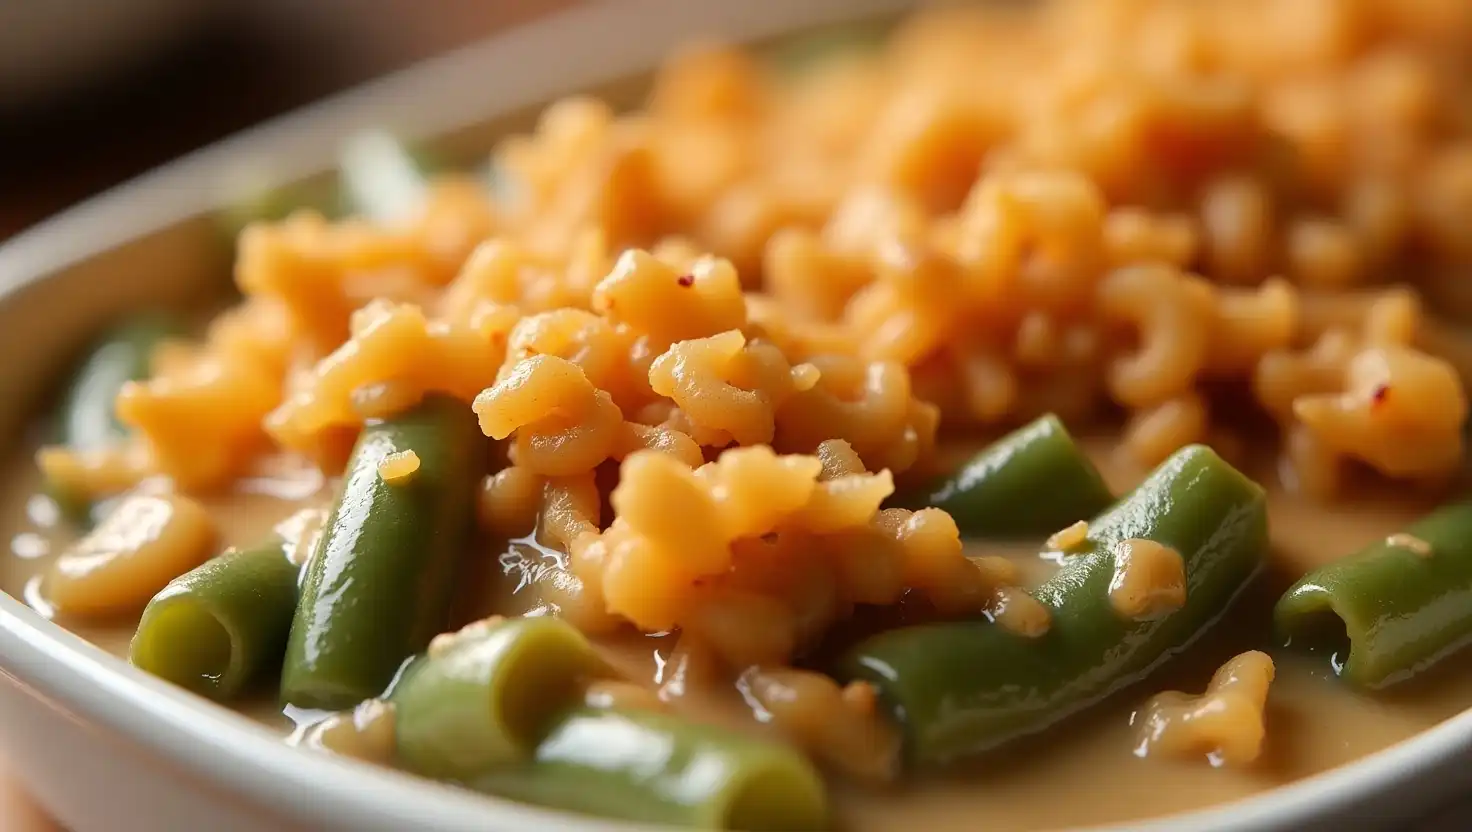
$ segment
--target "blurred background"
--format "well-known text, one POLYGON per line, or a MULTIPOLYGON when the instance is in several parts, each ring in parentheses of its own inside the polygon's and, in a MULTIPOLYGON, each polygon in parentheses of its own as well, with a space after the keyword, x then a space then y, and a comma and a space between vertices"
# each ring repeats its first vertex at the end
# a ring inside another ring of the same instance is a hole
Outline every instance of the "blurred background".
POLYGON ((240 129, 368 79, 576 3, 581 0, 0 0, 0 240, 97 192, 240 129))

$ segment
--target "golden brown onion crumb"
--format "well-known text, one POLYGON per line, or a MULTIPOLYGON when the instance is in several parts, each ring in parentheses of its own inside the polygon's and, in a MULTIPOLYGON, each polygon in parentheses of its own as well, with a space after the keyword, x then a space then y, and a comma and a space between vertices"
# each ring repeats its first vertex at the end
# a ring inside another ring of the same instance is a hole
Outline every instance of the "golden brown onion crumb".
POLYGON ((1087 521, 1080 520, 1061 530, 1052 534, 1045 542, 1046 549, 1063 552, 1068 552, 1083 543, 1087 538, 1089 527, 1087 521))
POLYGON ((1210 420, 1205 399, 1195 392, 1187 392, 1152 407, 1136 411, 1127 422, 1120 447, 1130 460, 1143 469, 1153 469, 1181 447, 1206 440, 1210 420))
POLYGON ((1400 345, 1384 344, 1360 350, 1348 361, 1340 388, 1332 393, 1301 395, 1293 400, 1293 414, 1333 452, 1361 460, 1385 475, 1408 479, 1436 479, 1448 475, 1461 463, 1463 452, 1462 426, 1468 413, 1468 402, 1455 369, 1445 360, 1400 345))
POLYGON ((1137 621, 1158 618, 1180 609, 1186 601, 1186 579, 1184 561, 1176 550, 1154 541, 1143 539, 1132 539, 1117 542, 1113 548, 1115 567, 1109 586, 1109 600, 1116 613, 1126 620, 1137 621))
POLYGON ((510 538, 522 536, 532 531, 542 507, 545 478, 526 469, 513 465, 485 478, 478 495, 477 516, 482 529, 499 537, 510 538))
POLYGON ((393 759, 395 748, 395 711, 393 703, 377 699, 365 700, 353 710, 332 715, 308 729, 301 741, 301 745, 375 763, 386 763, 393 759))
POLYGON ((457 630, 438 634, 430 641, 426 652, 432 657, 437 657, 442 655, 454 645, 464 638, 484 635, 493 627, 505 620, 505 616, 493 615, 469 623, 457 630))
POLYGON ((980 574, 984 583, 992 587, 1011 586, 1017 585, 1021 579, 1021 572, 1016 562, 1009 558, 997 556, 982 556, 969 558, 970 562, 980 574))
POLYGON ((821 371, 811 363, 803 363, 793 366, 792 371, 792 380, 794 389, 800 393, 811 389, 820 381, 821 371))
POLYGON ((788 668, 753 668, 741 676, 738 686, 758 710, 758 718, 772 723, 784 734, 826 763, 855 778, 872 782, 888 782, 898 774, 900 734, 874 707, 873 686, 841 688, 833 679, 820 673, 788 668))
POLYGON ((878 693, 873 684, 865 681, 853 681, 843 687, 842 696, 845 705, 857 713, 866 715, 874 713, 877 707, 878 699, 878 693))
POLYGON ((381 460, 378 466, 378 473, 385 482, 395 485, 400 485, 409 482, 420 468, 420 460, 415 451, 411 450, 404 450, 388 454, 381 460))
POLYGON ((816 454, 823 466, 819 481, 831 481, 847 475, 861 474, 866 472, 863 462, 853 448, 851 444, 841 439, 828 439, 817 445, 816 454))
POLYGON ((202 504, 181 494, 147 493, 141 489, 124 498, 89 533, 74 543, 53 562, 45 583, 50 602, 65 614, 81 616, 109 616, 140 609, 172 580, 204 562, 212 555, 217 533, 214 519, 202 504))
MULTIPOLYGON (((235 276, 245 299, 198 338, 155 351, 154 378, 124 386, 116 410, 137 439, 123 451, 47 454, 43 465, 79 493, 115 493, 159 473, 189 489, 227 487, 271 442, 338 470, 364 420, 398 411, 428 391, 475 398, 492 435, 512 434, 516 463, 545 476, 577 476, 630 452, 628 420, 685 434, 665 448, 710 455, 733 443, 769 443, 807 455, 828 438, 848 441, 872 471, 904 472, 929 454, 936 425, 1000 427, 1051 409, 1080 422, 1115 405, 1174 430, 1142 430, 1135 455, 1157 459, 1171 437, 1212 431, 1189 399, 1202 383, 1268 376, 1261 399, 1287 433, 1300 423, 1338 456, 1361 458, 1390 479, 1435 480, 1462 446, 1449 431, 1415 429, 1390 444, 1339 430, 1334 420, 1295 415, 1295 398, 1345 393, 1344 375, 1262 371, 1323 333, 1298 295, 1347 296, 1374 282, 1408 280, 1452 313, 1472 249, 1466 229, 1472 162, 1458 63, 1466 31, 1458 0, 1196 4, 1169 0, 1076 1, 1008 17, 923 12, 899 28, 893 48, 851 53, 815 73, 770 73, 760 57, 732 46, 669 59, 644 110, 622 113, 586 94, 550 103, 531 132, 507 137, 495 150, 496 190, 455 175, 429 183, 423 209, 392 227, 301 211, 279 222, 256 222, 240 236, 235 276), (547 357, 577 366, 586 388, 552 367, 524 367, 547 357), (1068 60, 1036 59, 1061 42, 1068 60)), ((1358 343, 1438 354, 1405 304, 1373 313, 1353 303, 1339 322, 1358 343)))
POLYGON ((66 493, 86 498, 125 491, 141 481, 148 475, 152 461, 146 448, 133 443, 82 450, 59 446, 44 446, 36 453, 36 463, 48 483, 66 493))
POLYGON ((1030 638, 1037 638, 1046 634, 1051 627, 1051 614, 1049 610, 1024 590, 1014 586, 1003 586, 996 590, 991 604, 988 609, 988 613, 997 625, 1015 634, 1030 638))
POLYGON ((364 385, 353 389, 350 398, 353 410, 364 419, 379 419, 388 418, 411 408, 422 400, 424 391, 413 384, 399 381, 384 381, 364 385))
POLYGON ((1136 732, 1135 754, 1142 757, 1157 753, 1186 757, 1204 755, 1213 766, 1237 766, 1249 764, 1258 759, 1265 737, 1265 704, 1274 674, 1274 661, 1264 652, 1250 651, 1234 657, 1217 670, 1203 695, 1197 696, 1171 691, 1154 696, 1132 719, 1136 732))

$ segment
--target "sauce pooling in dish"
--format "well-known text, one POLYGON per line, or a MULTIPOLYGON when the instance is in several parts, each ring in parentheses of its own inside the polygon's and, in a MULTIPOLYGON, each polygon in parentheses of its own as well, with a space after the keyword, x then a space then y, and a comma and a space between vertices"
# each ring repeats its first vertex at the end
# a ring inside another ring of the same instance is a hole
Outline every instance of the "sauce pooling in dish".
MULTIPOLYGON (((1384 539, 1388 530, 1404 527, 1421 512, 1416 500, 1378 492, 1330 506, 1319 506, 1274 487, 1269 490, 1269 519, 1274 540, 1271 570, 1240 600, 1229 618, 1156 676, 1072 720, 1060 735, 1043 733, 1010 750, 890 789, 874 790, 861 781, 834 776, 831 787, 838 823, 845 828, 876 829, 913 819, 945 829, 967 829, 982 808, 1007 828, 1032 829, 1137 819, 1240 798, 1347 762, 1402 740, 1462 710, 1472 697, 1472 678, 1452 667, 1435 667, 1421 678, 1380 693, 1361 693, 1335 679, 1327 655, 1276 649, 1267 622, 1283 574, 1384 539), (1212 767, 1207 757, 1136 756, 1140 720, 1155 693, 1172 690, 1199 696, 1218 666, 1244 650, 1267 647, 1277 666, 1265 712, 1265 734, 1260 756, 1250 765, 1212 767), (1046 800, 1060 788, 1089 789, 1088 803, 1046 800), (1109 788, 1096 791, 1105 771, 1109 788)), ((734 684, 692 678, 687 657, 676 656, 677 637, 643 638, 617 633, 594 642, 625 678, 641 680, 644 691, 679 690, 674 712, 762 733, 774 729, 754 720, 750 706, 734 684)), ((539 607, 532 577, 552 559, 522 547, 516 555, 480 572, 466 590, 464 618, 539 607)), ((221 545, 251 545, 293 514, 298 503, 251 492, 214 496, 207 504, 221 520, 221 545)), ((23 459, 14 459, 15 478, 7 488, 5 521, 12 535, 34 533, 49 541, 51 551, 63 550, 74 533, 38 525, 24 514, 25 497, 39 486, 23 459)), ((1007 557, 1031 586, 1050 575, 1054 565, 1036 558, 1037 545, 1015 542, 1004 546, 971 544, 978 556, 1007 557)), ((124 656, 133 632, 126 622, 89 622, 61 617, 58 621, 124 656)), ((269 681, 234 701, 248 714, 289 730, 269 681)), ((10 558, 2 587, 19 598, 28 577, 44 573, 52 554, 30 559, 10 558)), ((1101 461, 1109 461, 1111 439, 1086 443, 1101 461)), ((330 485, 308 503, 315 508, 331 495, 330 485)), ((1129 477, 1113 475, 1108 480, 1122 490, 1129 477)))
POLYGON ((1443 659, 1472 631, 1472 510, 1460 503, 1469 358, 1452 279, 1467 259, 1472 133, 1460 119, 1469 20, 1458 3, 1195 4, 1162 0, 926 13, 887 40, 827 38, 770 59, 716 46, 680 52, 658 75, 646 109, 624 116, 587 97, 552 104, 532 135, 509 137, 494 151, 495 187, 467 175, 434 175, 382 134, 353 142, 341 172, 344 218, 308 210, 246 226, 236 245, 240 301, 190 339, 154 322, 108 333, 63 403, 58 440, 14 479, 5 588, 161 677, 279 722, 284 704, 305 748, 361 757, 497 795, 607 817, 723 829, 971 827, 979 811, 999 827, 1032 828, 1138 819, 1242 797, 1356 759, 1431 726, 1472 702, 1470 683, 1443 659))

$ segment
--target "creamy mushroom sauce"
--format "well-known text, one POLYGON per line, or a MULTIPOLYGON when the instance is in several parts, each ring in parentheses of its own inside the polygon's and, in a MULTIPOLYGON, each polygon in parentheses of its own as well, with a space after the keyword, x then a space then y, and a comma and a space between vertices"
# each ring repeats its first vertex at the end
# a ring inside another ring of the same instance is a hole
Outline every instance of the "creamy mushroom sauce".
MULTIPOLYGON (((1394 533, 1436 504, 1435 496, 1397 493, 1388 486, 1367 486, 1333 505, 1319 505, 1293 496, 1274 484, 1271 465, 1247 467, 1271 489, 1272 563, 1220 623, 1186 653, 1160 673, 1069 722, 1065 731, 1024 739, 971 766, 888 789, 855 786, 831 776, 841 827, 854 830, 924 827, 935 831, 973 829, 982 817, 989 828, 1032 829, 1108 823, 1158 816, 1242 798, 1341 765, 1399 742, 1461 711, 1472 699, 1472 673, 1449 662, 1409 684, 1370 696, 1354 693, 1333 679, 1329 657, 1273 651, 1268 612, 1278 593, 1304 572, 1394 533), (1266 708, 1267 735, 1262 756, 1250 767, 1214 767, 1205 759, 1138 758, 1132 716, 1155 693, 1170 689, 1200 693, 1217 667, 1240 651, 1270 648, 1278 667, 1266 708)), ((0 588, 48 614, 38 575, 73 536, 58 524, 54 506, 42 495, 29 452, 13 456, 0 498, 0 522, 11 551, 0 560, 0 588)), ((299 508, 328 501, 335 483, 285 462, 239 483, 235 492, 205 500, 218 526, 221 545, 250 543, 299 508)), ((534 601, 514 592, 519 580, 501 565, 507 544, 491 542, 468 558, 476 578, 460 605, 459 617, 524 612, 534 601)), ((606 656, 632 680, 654 686, 671 648, 668 638, 637 637, 602 642, 606 656)), ((676 703, 689 716, 765 731, 733 685, 694 690, 676 703)), ((1037 547, 976 544, 974 554, 1003 555, 1018 561, 1029 584, 1044 581, 1055 566, 1037 555, 1037 547)), ((125 655, 133 621, 83 626, 58 622, 119 655, 125 655)), ((1131 487, 1140 475, 1114 465, 1107 441, 1089 440, 1090 451, 1117 492, 1131 487)), ((288 734, 293 726, 265 692, 244 711, 288 734)))

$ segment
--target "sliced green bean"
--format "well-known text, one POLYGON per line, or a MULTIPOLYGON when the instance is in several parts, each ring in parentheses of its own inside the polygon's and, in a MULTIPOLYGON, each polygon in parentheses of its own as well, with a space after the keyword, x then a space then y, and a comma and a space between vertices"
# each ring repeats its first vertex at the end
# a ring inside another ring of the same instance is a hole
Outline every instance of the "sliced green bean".
POLYGON ((809 761, 790 747, 652 712, 582 708, 567 713, 538 745, 534 762, 499 767, 472 782, 475 788, 516 800, 604 817, 698 829, 817 830, 829 825, 823 783, 809 761))
MULTIPOLYGON (((161 341, 183 334, 183 327, 171 317, 160 314, 141 314, 111 329, 98 340, 77 370, 56 414, 55 442, 79 450, 90 450, 120 442, 128 436, 128 428, 117 419, 115 408, 116 397, 125 383, 149 376, 152 353, 161 341)), ((67 518, 78 525, 89 526, 99 517, 92 502, 49 483, 46 490, 67 518)))
POLYGON ((242 231, 251 223, 280 221, 298 210, 310 209, 330 218, 338 217, 342 212, 336 203, 335 192, 332 182, 317 179, 277 186, 247 183, 232 195, 226 206, 216 215, 215 220, 221 234, 233 246, 242 231))
POLYGON ((128 436, 128 429, 116 418, 115 403, 118 392, 126 382, 146 378, 150 373, 151 354, 161 341, 182 335, 184 329, 172 318, 158 314, 144 314, 127 321, 105 333, 76 372, 59 411, 57 438, 59 443, 77 449, 90 449, 114 443, 128 436))
POLYGON ((219 700, 232 699, 251 683, 280 666, 297 601, 300 567, 289 559, 285 542, 278 538, 252 548, 230 550, 172 581, 152 599, 143 613, 130 646, 129 660, 137 667, 183 687, 219 700))
POLYGON ((964 535, 1011 538, 1047 534, 1100 513, 1114 500, 1097 470, 1056 415, 1048 414, 993 443, 964 464, 957 473, 924 495, 908 500, 913 507, 934 506, 950 513, 964 535))
POLYGON ((399 417, 367 424, 353 450, 339 495, 308 566, 290 635, 282 676, 282 698, 287 703, 305 708, 342 709, 382 693, 403 662, 425 648, 431 638, 446 627, 457 564, 470 539, 474 493, 489 453, 469 405, 449 397, 433 396, 399 417), (388 454, 412 450, 419 457, 419 470, 403 480, 385 482, 377 468, 388 454))
POLYGON ((871 681, 904 730, 909 761, 920 765, 939 764, 980 753, 1023 734, 1039 731, 1150 673, 1216 620, 1262 563, 1268 547, 1264 491, 1204 446, 1193 446, 1175 453, 1130 495, 1091 523, 1085 544, 1034 595, 1052 614, 1048 633, 1031 639, 986 622, 947 623, 896 629, 858 643, 840 662, 841 677, 871 681), (1133 621, 1117 613, 1109 597, 1116 566, 1115 544, 1128 539, 1149 539, 1174 549, 1184 559, 1187 591, 1184 605, 1163 617, 1133 621))
POLYGON ((551 719, 570 705, 582 680, 599 665, 590 644, 574 626, 554 617, 506 619, 472 627, 433 643, 429 654, 416 660, 396 686, 391 697, 396 709, 395 731, 400 762, 417 773, 441 779, 466 780, 494 766, 529 759, 551 719))
POLYGON ((329 218, 358 214, 378 222, 393 224, 413 217, 424 204, 428 175, 443 167, 424 154, 408 151, 392 134, 373 129, 350 137, 342 146, 338 174, 335 180, 318 178, 279 186, 245 184, 216 219, 222 231, 232 243, 248 224, 259 221, 278 221, 301 209, 311 209, 329 218))
POLYGON ((882 47, 894 24, 888 20, 866 20, 825 26, 814 31, 783 38, 765 51, 774 68, 784 74, 799 74, 844 54, 859 54, 876 52, 882 47))
POLYGON ((1277 631, 1292 647, 1327 648, 1335 673, 1355 686, 1375 688, 1401 681, 1441 659, 1472 638, 1472 503, 1447 506, 1416 522, 1403 533, 1387 537, 1346 558, 1324 566, 1303 577, 1280 598, 1273 612, 1277 631))

